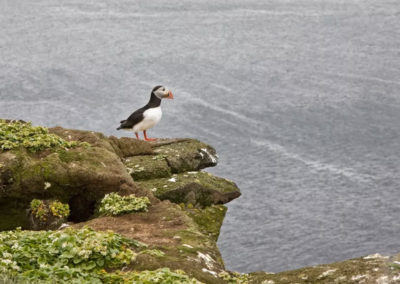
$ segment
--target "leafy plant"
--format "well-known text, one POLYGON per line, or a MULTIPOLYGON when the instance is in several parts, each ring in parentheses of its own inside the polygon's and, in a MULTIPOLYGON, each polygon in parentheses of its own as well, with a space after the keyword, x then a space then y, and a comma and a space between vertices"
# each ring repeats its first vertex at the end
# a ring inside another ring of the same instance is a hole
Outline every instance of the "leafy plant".
POLYGON ((248 274, 242 274, 237 272, 233 272, 229 273, 225 271, 218 274, 218 277, 226 281, 228 282, 226 283, 239 284, 245 284, 249 283, 249 278, 248 274))
POLYGON ((19 230, 0 233, 0 254, 2 258, 0 261, 0 267, 10 272, 20 273, 25 277, 34 280, 45 280, 53 278, 69 279, 80 278, 83 280, 90 278, 99 278, 99 276, 88 274, 107 267, 119 267, 131 263, 135 258, 137 254, 130 247, 140 248, 146 246, 136 241, 127 239, 119 235, 112 232, 97 232, 89 228, 85 228, 78 230, 68 228, 64 231, 23 231, 19 230))
POLYGON ((116 279, 118 283, 118 278, 123 279, 123 283, 129 284, 133 283, 148 284, 199 284, 203 283, 197 280, 198 279, 188 277, 182 270, 178 270, 172 271, 168 268, 162 268, 152 271, 136 271, 125 273, 117 273, 108 275, 105 279, 107 284, 113 281, 108 281, 106 280, 116 279))
POLYGON ((40 200, 36 199, 33 199, 30 205, 32 213, 35 217, 41 221, 46 221, 49 212, 48 211, 44 202, 40 200))
POLYGON ((30 207, 33 215, 38 219, 43 222, 45 222, 49 216, 50 214, 56 217, 62 218, 66 218, 69 216, 70 212, 69 205, 67 204, 62 203, 58 201, 52 201, 46 202, 42 200, 34 199, 30 202, 30 207))
POLYGON ((86 227, 82 229, 67 228, 63 231, 23 231, 19 229, 7 232, 0 232, 0 272, 7 283, 117 283, 200 283, 195 279, 191 279, 181 271, 170 271, 167 267, 153 271, 139 271, 123 272, 119 269, 123 268, 132 263, 138 254, 148 254, 163 257, 163 253, 157 250, 148 250, 146 245, 135 240, 127 239, 118 234, 111 232, 97 232, 86 227), (108 272, 111 268, 112 272, 108 272))
POLYGON ((106 194, 100 203, 99 210, 98 210, 100 214, 111 216, 116 216, 128 213, 135 212, 143 211, 147 212, 147 208, 150 203, 148 197, 136 197, 135 195, 121 196, 116 193, 109 193, 111 194, 106 194))
POLYGON ((12 122, 8 122, 4 120, 0 120, 0 150, 9 150, 21 147, 26 147, 29 151, 34 152, 40 151, 49 148, 59 146, 65 148, 70 148, 78 146, 87 146, 90 145, 86 142, 82 143, 75 141, 67 141, 58 136, 54 134, 50 134, 47 128, 39 126, 35 127, 30 123, 19 122, 17 121, 12 122))
POLYGON ((52 215, 61 218, 66 218, 69 216, 70 212, 69 205, 67 204, 62 203, 58 201, 52 201, 54 202, 50 203, 50 208, 52 215))

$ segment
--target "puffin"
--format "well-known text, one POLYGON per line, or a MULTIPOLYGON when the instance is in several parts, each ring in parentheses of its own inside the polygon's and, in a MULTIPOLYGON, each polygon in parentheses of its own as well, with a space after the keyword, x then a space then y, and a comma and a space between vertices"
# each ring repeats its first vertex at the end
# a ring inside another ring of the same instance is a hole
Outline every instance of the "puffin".
POLYGON ((172 92, 167 88, 163 86, 159 85, 152 89, 149 102, 143 107, 135 111, 125 120, 120 121, 120 125, 117 130, 123 129, 124 130, 132 130, 135 134, 137 139, 140 140, 139 135, 139 131, 143 131, 144 139, 146 141, 155 141, 155 138, 148 138, 146 133, 147 129, 154 127, 161 119, 162 115, 161 104, 161 99, 174 99, 172 92))

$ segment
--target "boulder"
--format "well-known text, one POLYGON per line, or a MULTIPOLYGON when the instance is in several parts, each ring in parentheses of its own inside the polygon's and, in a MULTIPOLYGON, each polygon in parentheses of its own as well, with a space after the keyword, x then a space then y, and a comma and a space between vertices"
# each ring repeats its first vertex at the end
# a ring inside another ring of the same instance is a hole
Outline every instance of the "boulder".
POLYGON ((218 162, 218 157, 214 148, 209 145, 194 139, 161 139, 151 144, 155 153, 165 156, 166 161, 171 169, 172 173, 181 173, 187 171, 196 171, 208 167, 216 166, 218 162))
POLYGON ((68 141, 89 142, 72 148, 52 147, 39 152, 32 152, 22 147, 0 152, 0 230, 12 229, 18 227, 29 228, 29 219, 26 212, 32 199, 57 199, 64 203, 68 203, 71 210, 70 221, 84 221, 93 214, 95 203, 106 194, 112 192, 117 192, 122 195, 133 194, 140 196, 149 196, 151 200, 155 200, 151 193, 136 186, 121 160, 124 155, 134 153, 135 144, 138 148, 137 153, 153 153, 150 145, 143 146, 145 142, 132 139, 121 139, 121 144, 117 138, 110 139, 99 133, 88 131, 66 129, 58 127, 49 129, 49 132, 58 135, 68 141), (115 149, 120 152, 119 156, 115 149))
MULTIPOLYGON (((168 201, 163 201, 150 207, 148 212, 142 212, 124 215, 117 217, 102 217, 74 225, 75 228, 81 228, 85 226, 89 226, 97 231, 104 231, 111 230, 128 238, 138 240, 146 244, 153 249, 157 249, 163 252, 164 256, 148 255, 142 255, 138 256, 134 264, 130 266, 127 270, 154 270, 160 268, 167 267, 173 270, 179 269, 184 271, 189 275, 204 283, 221 284, 226 282, 219 278, 218 274, 225 271, 223 262, 214 238, 210 238, 205 224, 199 226, 199 224, 213 217, 205 217, 205 215, 210 214, 212 210, 206 213, 201 217, 199 212, 195 212, 189 213, 197 216, 198 222, 191 218, 186 209, 179 206, 168 201)), ((219 232, 219 227, 223 222, 216 222, 218 223, 212 231, 216 234, 217 226, 219 232)), ((214 207, 220 212, 218 216, 223 216, 225 211, 214 207)))
POLYGON ((319 283, 323 284, 340 283, 400 283, 400 268, 399 263, 400 255, 392 257, 384 256, 377 254, 364 257, 352 259, 334 263, 302 268, 295 270, 276 273, 257 272, 249 274, 249 283, 287 284, 296 283, 319 283))
POLYGON ((154 156, 146 155, 136 156, 130 157, 124 160, 124 163, 128 171, 131 175, 134 181, 146 180, 150 179, 166 177, 171 177, 171 169, 168 164, 164 156, 160 155, 152 155, 154 156))
POLYGON ((175 203, 179 203, 192 204, 193 206, 201 208, 215 204, 224 204, 240 196, 240 191, 234 182, 228 180, 223 178, 217 177, 209 173, 201 171, 193 171, 172 175, 172 177, 158 178, 147 180, 137 181, 136 183, 140 186, 152 192, 158 198, 162 200, 169 200, 175 203))

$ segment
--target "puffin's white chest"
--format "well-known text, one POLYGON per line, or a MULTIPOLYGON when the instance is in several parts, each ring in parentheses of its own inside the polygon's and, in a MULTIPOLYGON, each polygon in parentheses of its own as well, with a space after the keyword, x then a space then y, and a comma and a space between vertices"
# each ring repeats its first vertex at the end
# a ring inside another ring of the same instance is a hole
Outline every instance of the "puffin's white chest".
POLYGON ((143 114, 144 119, 133 127, 134 132, 142 131, 151 128, 157 124, 161 119, 162 115, 161 107, 158 107, 154 108, 147 109, 143 114))

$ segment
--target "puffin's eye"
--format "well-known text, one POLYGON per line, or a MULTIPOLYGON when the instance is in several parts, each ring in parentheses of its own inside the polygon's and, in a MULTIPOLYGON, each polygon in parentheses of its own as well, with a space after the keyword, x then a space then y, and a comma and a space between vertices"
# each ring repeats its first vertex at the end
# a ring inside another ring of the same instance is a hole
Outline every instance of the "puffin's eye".
POLYGON ((163 88, 162 91, 165 91, 165 88, 163 88))

